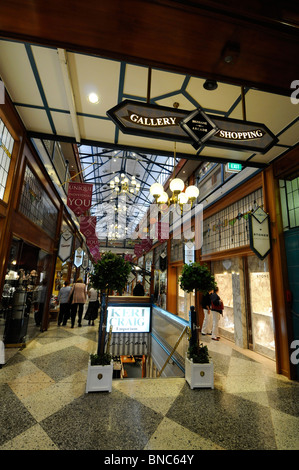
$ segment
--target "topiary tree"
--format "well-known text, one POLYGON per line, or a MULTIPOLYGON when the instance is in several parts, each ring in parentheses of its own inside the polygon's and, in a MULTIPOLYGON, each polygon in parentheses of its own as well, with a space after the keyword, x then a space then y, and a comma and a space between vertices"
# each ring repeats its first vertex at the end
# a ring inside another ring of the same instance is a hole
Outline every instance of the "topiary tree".
MULTIPOLYGON (((193 263, 185 264, 183 267, 182 273, 179 279, 180 287, 185 291, 189 293, 195 290, 205 294, 210 291, 214 289, 217 285, 214 277, 211 273, 207 265, 195 262, 193 263)), ((202 354, 203 350, 197 343, 196 338, 196 330, 193 330, 193 324, 196 324, 196 314, 193 306, 190 309, 190 320, 191 332, 189 340, 189 353, 190 357, 194 357, 202 354)))
POLYGON ((107 252, 102 255, 100 260, 95 264, 93 272, 90 276, 90 281, 94 288, 100 291, 102 301, 101 302, 101 314, 98 339, 98 349, 97 354, 100 356, 104 355, 107 320, 108 294, 114 290, 122 292, 128 281, 128 277, 131 271, 131 266, 129 262, 127 262, 120 256, 111 252, 107 252))
POLYGON ((195 262, 193 263, 185 264, 183 267, 182 273, 179 279, 180 287, 185 291, 190 293, 194 290, 200 292, 204 294, 211 290, 213 290, 217 285, 214 277, 211 273, 207 265, 202 265, 199 263, 195 262))

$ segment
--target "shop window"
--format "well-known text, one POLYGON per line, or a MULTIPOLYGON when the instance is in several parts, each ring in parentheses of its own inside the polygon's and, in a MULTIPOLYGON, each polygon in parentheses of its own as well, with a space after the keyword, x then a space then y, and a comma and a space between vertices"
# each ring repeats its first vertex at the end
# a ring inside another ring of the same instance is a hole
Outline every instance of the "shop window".
POLYGON ((167 242, 164 243, 157 247, 154 251, 154 302, 159 306, 164 309, 166 309, 166 303, 167 281, 167 242))
POLYGON ((184 245, 182 240, 180 239, 171 239, 170 244, 171 245, 170 252, 170 259, 171 263, 179 261, 183 261, 183 249, 184 245))
POLYGON ((203 164, 195 175, 196 181, 199 183, 202 179, 206 177, 213 167, 215 167, 217 164, 211 162, 207 162, 203 164))
POLYGON ((24 343, 33 338, 39 331, 35 323, 41 323, 43 315, 48 313, 50 306, 41 305, 39 292, 44 284, 45 292, 49 285, 49 279, 52 256, 37 247, 24 242, 23 240, 14 238, 12 242, 7 270, 0 305, 0 331, 1 335, 4 339, 5 344, 17 344, 24 343))
POLYGON ((45 191, 39 181, 27 165, 25 172, 19 210, 34 223, 42 228, 50 237, 55 238, 58 214, 58 211, 45 191))
POLYGON ((212 263, 212 270, 219 290, 218 294, 222 300, 224 305, 224 310, 219 322, 219 328, 221 328, 221 334, 229 339, 234 340, 235 326, 235 316, 241 315, 241 311, 239 311, 239 305, 241 304, 240 297, 241 296, 240 289, 239 258, 234 258, 230 259, 220 260, 212 263))
POLYGON ((14 142, 13 138, 6 127, 0 118, 0 199, 3 199, 9 170, 14 142))
POLYGON ((202 201, 214 190, 219 186, 222 184, 222 178, 221 165, 217 165, 215 168, 210 171, 208 176, 202 179, 204 180, 198 184, 198 188, 200 192, 199 195, 199 200, 202 201))
POLYGON ((255 256, 250 256, 248 259, 248 268, 250 288, 250 303, 252 330, 252 336, 253 350, 269 357, 275 360, 274 326, 273 321, 270 281, 270 277, 267 260, 261 260, 255 256))
POLYGON ((260 189, 245 197, 212 216, 204 220, 203 225, 203 239, 202 254, 207 254, 235 248, 250 244, 249 235, 249 227, 248 216, 250 212, 259 206, 263 207, 263 200, 262 189, 260 189))
POLYGON ((299 227, 299 177, 292 180, 280 180, 279 182, 282 213, 283 225, 283 230, 288 230, 294 228, 299 227))

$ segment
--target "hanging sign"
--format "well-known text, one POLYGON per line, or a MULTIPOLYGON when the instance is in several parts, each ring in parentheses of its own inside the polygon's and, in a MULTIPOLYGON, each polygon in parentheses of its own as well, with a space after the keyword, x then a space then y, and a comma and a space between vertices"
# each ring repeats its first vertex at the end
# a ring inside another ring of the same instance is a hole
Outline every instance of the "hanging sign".
POLYGON ((83 261, 84 253, 83 249, 79 247, 75 252, 74 263, 74 264, 76 267, 80 267, 81 266, 83 261))
POLYGON ((237 173, 241 171, 242 169, 242 164, 233 162, 228 162, 225 167, 225 171, 228 173, 237 173))
POLYGON ((60 261, 65 262, 71 255, 72 248, 73 242, 73 237, 72 233, 68 230, 66 230, 61 234, 58 252, 58 257, 62 260, 60 261))
POLYGON ((198 149, 204 145, 223 148, 228 148, 234 150, 254 151, 260 153, 266 153, 278 140, 264 124, 205 114, 200 108, 190 114, 180 122, 181 127, 188 133, 193 140, 193 147, 198 149))
POLYGON ((161 139, 186 142, 190 142, 190 138, 180 126, 181 120, 185 118, 189 113, 185 111, 174 108, 159 106, 131 100, 125 100, 107 112, 108 117, 120 128, 123 133, 128 134, 139 135, 145 137, 152 137, 161 139))
POLYGON ((90 236, 86 239, 86 243, 88 247, 91 254, 96 261, 99 259, 99 254, 100 256, 99 249, 99 241, 95 233, 94 235, 90 236))
POLYGON ((87 238, 92 236, 96 236, 95 232, 96 224, 96 217, 92 216, 81 216, 80 219, 80 230, 83 235, 87 238))
POLYGON ((271 249, 270 223, 270 219, 268 214, 259 206, 255 211, 250 214, 249 215, 250 245, 251 250, 262 260, 268 255, 271 249))
POLYGON ((142 257, 143 251, 143 247, 142 249, 141 243, 137 243, 139 244, 135 244, 134 249, 134 254, 138 259, 141 255, 142 257))
POLYGON ((87 269, 88 268, 89 260, 88 255, 86 254, 84 254, 82 264, 83 269, 87 269))
POLYGON ((74 183, 70 182, 68 188, 67 206, 74 212, 76 216, 79 216, 86 212, 91 206, 93 185, 85 183, 74 183))
POLYGON ((171 140, 177 142, 185 142, 191 144, 195 149, 199 149, 204 145, 223 148, 228 148, 237 150, 252 151, 260 153, 266 153, 278 140, 264 124, 206 114, 200 107, 192 112, 140 102, 132 100, 125 100, 113 108, 107 111, 108 117, 120 128, 123 133, 167 140, 171 140))
POLYGON ((169 239, 169 231, 170 233, 169 223, 167 222, 163 222, 159 221, 156 223, 155 230, 155 238, 156 238, 161 242, 163 242, 169 239))
POLYGON ((194 142, 194 147, 199 148, 214 135, 217 131, 217 127, 215 123, 201 110, 197 109, 180 122, 181 126, 191 138, 194 142))
POLYGON ((167 268, 167 256, 164 252, 160 255, 159 260, 159 268, 161 271, 165 271, 167 268))
POLYGON ((184 244, 184 263, 186 264, 195 262, 195 247, 193 243, 192 242, 188 242, 184 244))

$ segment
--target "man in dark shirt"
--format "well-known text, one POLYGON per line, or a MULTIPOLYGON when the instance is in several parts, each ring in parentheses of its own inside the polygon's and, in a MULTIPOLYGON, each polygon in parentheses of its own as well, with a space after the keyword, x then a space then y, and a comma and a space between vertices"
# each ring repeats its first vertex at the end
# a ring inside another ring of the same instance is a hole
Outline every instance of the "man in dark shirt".
POLYGON ((137 281, 137 283, 133 290, 133 295, 136 296, 144 296, 144 289, 141 283, 141 281, 137 281))

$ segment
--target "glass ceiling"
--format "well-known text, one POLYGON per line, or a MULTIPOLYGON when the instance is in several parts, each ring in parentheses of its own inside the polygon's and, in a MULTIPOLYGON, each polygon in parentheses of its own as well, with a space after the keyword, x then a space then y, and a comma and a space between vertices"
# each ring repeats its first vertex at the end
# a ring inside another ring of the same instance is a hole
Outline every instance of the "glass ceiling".
POLYGON ((96 232, 99 240, 112 239, 131 239, 136 227, 146 213, 149 207, 154 201, 150 193, 150 186, 156 182, 163 184, 169 178, 173 171, 173 157, 144 154, 130 151, 107 149, 85 145, 78 145, 79 154, 85 183, 93 184, 93 190, 91 216, 97 216, 96 232), (111 182, 115 181, 115 176, 121 181, 127 178, 129 183, 133 182, 127 192, 123 192, 120 185, 117 192, 117 183, 111 188, 111 182), (136 186, 140 186, 137 193, 136 186))

